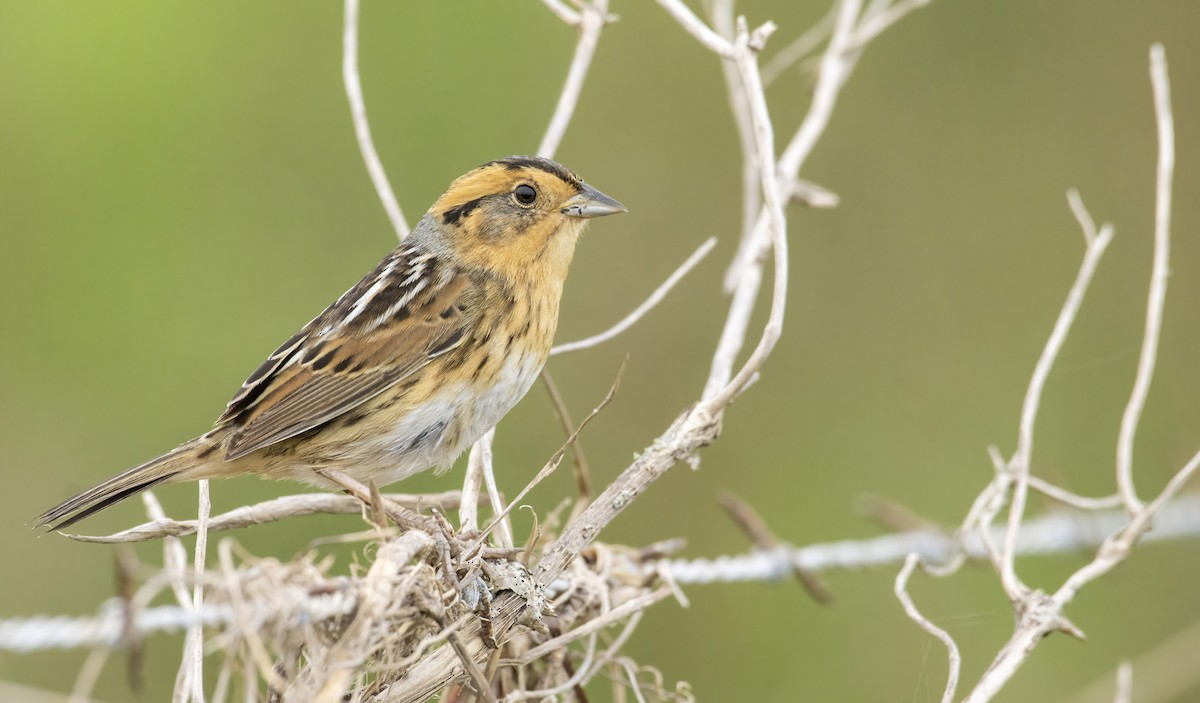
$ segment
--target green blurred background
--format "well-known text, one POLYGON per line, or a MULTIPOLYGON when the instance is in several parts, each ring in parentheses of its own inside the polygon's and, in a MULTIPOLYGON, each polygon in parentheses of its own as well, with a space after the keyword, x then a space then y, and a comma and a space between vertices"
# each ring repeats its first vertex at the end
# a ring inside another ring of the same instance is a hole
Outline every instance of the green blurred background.
MULTIPOLYGON (((802 544, 879 534, 854 508, 858 496, 881 493, 936 521, 956 522, 989 477, 988 443, 1012 451, 1023 388, 1079 262, 1083 244, 1063 195, 1076 185, 1097 219, 1115 222, 1118 234, 1047 392, 1035 455, 1036 471, 1081 492, 1110 492, 1115 432, 1137 360, 1151 250, 1155 145, 1146 49, 1161 40, 1170 60, 1179 143, 1171 287, 1158 374, 1137 446, 1138 485, 1152 492, 1200 446, 1197 189, 1200 178, 1200 5, 1183 1, 939 0, 886 33, 865 55, 804 175, 841 195, 836 211, 791 210, 793 283, 785 335, 759 384, 737 402, 698 473, 677 467, 605 532, 606 541, 640 544, 681 535, 695 556, 742 552, 747 543, 715 506, 718 491, 732 491, 754 504, 783 538, 802 544)), ((87 614, 112 593, 113 550, 34 535, 23 524, 47 505, 205 430, 243 379, 272 348, 367 271, 395 243, 355 145, 340 77, 340 2, 0 3, 0 442, 5 490, 0 491, 0 616, 48 613, 87 614)), ((553 360, 551 367, 577 418, 602 397, 625 353, 632 357, 621 396, 583 438, 598 481, 607 482, 699 392, 727 305, 718 285, 739 225, 739 154, 717 62, 652 3, 613 0, 622 21, 606 29, 560 159, 628 205, 631 214, 599 223, 581 245, 566 293, 558 340, 591 335, 627 313, 705 237, 719 236, 720 247, 640 326, 602 348, 553 360)), ((365 4, 360 64, 377 145, 408 217, 413 221, 456 175, 493 157, 536 150, 564 77, 576 36, 536 1, 365 4)), ((652 610, 627 652, 708 700, 937 701, 946 674, 942 648, 906 620, 891 593, 891 570, 828 575, 837 604, 820 608, 794 583, 689 587, 690 610, 668 601, 652 610)), ((1001 696, 1006 701, 1060 700, 1198 619, 1196 543, 1148 547, 1081 596, 1068 613, 1091 637, 1086 644, 1058 636, 1047 641, 1001 696)), ((978 567, 944 583, 916 579, 917 601, 960 640, 968 683, 978 676, 1011 630, 1011 613, 990 570, 978 567)), ((503 487, 512 495, 562 441, 551 407, 539 387, 502 423, 496 448, 503 487)), ((315 536, 359 529, 352 517, 304 519, 236 534, 252 553, 288 557, 315 536)), ((0 679, 67 691, 85 653, 0 654, 0 679)), ((825 3, 761 1, 741 5, 752 21, 777 20, 776 50, 823 14, 825 3)), ((778 130, 788 136, 806 107, 812 77, 794 70, 769 90, 778 130)), ((164 700, 179 661, 178 639, 156 638, 148 644, 145 700, 164 700)), ((296 490, 251 479, 214 484, 216 511, 296 490)), ((1087 555, 1021 560, 1020 570, 1033 585, 1053 587, 1087 555)), ((114 531, 144 518, 136 500, 86 522, 90 532, 114 531)), ((573 489, 565 470, 530 497, 543 515, 573 489)), ((110 702, 131 699, 118 661, 102 675, 96 696, 110 702)), ((194 513, 194 486, 159 490, 171 515, 194 513)), ((455 487, 462 470, 403 484, 404 491, 455 487)), ((137 551, 156 561, 158 544, 137 551)), ((1199 688, 1175 700, 1200 700, 1199 688)))

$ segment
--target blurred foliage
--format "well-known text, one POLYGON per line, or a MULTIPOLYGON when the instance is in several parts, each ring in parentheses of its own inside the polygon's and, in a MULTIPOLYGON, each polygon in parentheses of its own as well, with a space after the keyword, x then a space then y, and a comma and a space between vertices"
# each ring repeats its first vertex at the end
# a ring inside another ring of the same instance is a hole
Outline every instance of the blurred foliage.
MULTIPOLYGON (((747 544, 714 504, 717 491, 731 490, 754 504, 783 538, 803 543, 877 534, 853 509, 865 492, 891 496, 936 521, 957 521, 989 476, 986 445, 1014 448, 1020 397, 1083 251, 1062 194, 1076 185, 1097 219, 1116 223, 1117 236, 1048 390, 1035 451, 1036 471, 1083 492, 1110 492, 1114 437, 1137 358, 1151 250, 1155 140, 1147 70, 1149 44, 1163 41, 1171 64, 1179 144, 1172 277, 1160 366, 1137 447, 1138 485, 1149 494, 1200 445, 1197 217, 1200 6, 1183 1, 939 0, 891 30, 867 51, 804 175, 841 195, 836 211, 792 210, 793 284, 785 336, 760 383, 739 401, 698 473, 678 467, 606 531, 606 540, 641 543, 683 535, 693 556, 743 551, 747 544)), ((111 593, 112 551, 29 533, 21 523, 68 494, 203 431, 260 358, 373 265, 395 243, 355 147, 340 79, 341 6, 338 2, 2 3, 0 15, 0 431, 6 489, 0 493, 1 614, 89 613, 111 593)), ((718 282, 736 241, 740 186, 737 148, 717 62, 652 3, 613 1, 621 20, 605 32, 560 159, 629 206, 631 214, 598 224, 581 245, 564 304, 559 341, 591 334, 624 315, 703 239, 717 234, 720 248, 645 322, 606 347, 552 361, 552 369, 577 418, 602 397, 623 355, 632 357, 622 394, 583 437, 598 481, 610 479, 699 392, 726 307, 718 282)), ((575 35, 538 3, 365 3, 360 64, 376 142, 410 221, 458 174, 490 158, 535 150, 565 75, 575 35)), ((943 650, 904 618, 890 591, 894 570, 830 575, 837 603, 822 609, 791 584, 692 587, 690 611, 666 602, 650 614, 628 651, 709 700, 937 700, 945 677, 943 650)), ((1091 637, 1086 645, 1057 636, 1044 645, 1001 697, 1007 701, 1058 700, 1198 618, 1196 544, 1147 548, 1080 598, 1069 614, 1091 637)), ((917 602, 961 639, 970 682, 1008 635, 1012 620, 995 578, 983 567, 946 582, 916 581, 917 602)), ((503 487, 512 495, 562 441, 548 401, 538 388, 502 424, 497 447, 503 487)), ((358 529, 354 519, 315 518, 236 534, 252 552, 287 557, 318 535, 358 529)), ((0 678, 65 691, 84 654, 0 655, 0 678)), ((742 3, 752 21, 777 20, 776 49, 823 14, 824 4, 760 0, 742 3)), ((769 90, 777 126, 789 135, 806 105, 813 76, 795 69, 769 90)), ((145 700, 162 700, 173 679, 180 649, 165 638, 148 644, 145 700)), ((217 510, 296 489, 248 479, 214 485, 217 510)), ((1021 562, 1032 584, 1052 586, 1087 555, 1021 562)), ((143 518, 136 500, 85 523, 91 532, 119 529, 143 518)), ((543 515, 573 489, 565 470, 530 496, 543 515)), ((177 485, 159 492, 172 515, 193 512, 195 488, 177 485)), ((129 699, 120 665, 111 665, 96 692, 104 700, 129 699)), ((404 491, 455 486, 454 473, 411 480, 404 491)), ((158 560, 158 545, 143 545, 142 558, 158 560)))

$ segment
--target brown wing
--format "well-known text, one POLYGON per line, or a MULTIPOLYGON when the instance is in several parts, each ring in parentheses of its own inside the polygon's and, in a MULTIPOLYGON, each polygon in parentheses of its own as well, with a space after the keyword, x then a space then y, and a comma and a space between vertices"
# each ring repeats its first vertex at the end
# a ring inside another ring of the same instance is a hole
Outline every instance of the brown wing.
POLYGON ((468 316, 469 279, 462 274, 443 270, 432 256, 399 248, 372 272, 280 348, 248 379, 218 422, 234 428, 225 458, 232 460, 312 429, 372 398, 416 372, 433 359, 464 342, 468 316))

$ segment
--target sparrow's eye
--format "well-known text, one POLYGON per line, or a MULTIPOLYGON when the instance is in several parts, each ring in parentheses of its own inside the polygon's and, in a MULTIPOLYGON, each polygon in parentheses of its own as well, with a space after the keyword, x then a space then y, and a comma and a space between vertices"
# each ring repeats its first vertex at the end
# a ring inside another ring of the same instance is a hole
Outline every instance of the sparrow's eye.
POLYGON ((523 205, 532 205, 536 199, 537 195, 536 190, 531 186, 527 184, 521 184, 514 189, 513 194, 517 202, 523 205))

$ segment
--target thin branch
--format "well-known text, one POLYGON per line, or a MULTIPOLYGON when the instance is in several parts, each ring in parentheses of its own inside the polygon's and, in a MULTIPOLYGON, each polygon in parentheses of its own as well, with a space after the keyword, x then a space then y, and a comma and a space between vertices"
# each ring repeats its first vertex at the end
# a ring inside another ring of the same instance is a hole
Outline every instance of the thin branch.
POLYGON ((1008 519, 1008 527, 1001 552, 1001 581, 1010 599, 1016 599, 1024 595, 1025 587, 1014 572, 1014 544, 1023 519, 1027 494, 1035 424, 1046 381, 1078 313, 1098 264, 1113 236, 1112 226, 1106 224, 1092 241, 1088 243, 1082 263, 1050 336, 1037 362, 1024 399, 1019 427, 1018 449, 1009 465, 1013 475, 1014 486, 1008 519))
POLYGON ((397 584, 397 575, 402 567, 433 546, 433 541, 429 536, 417 530, 409 530, 396 539, 381 545, 360 589, 353 621, 342 635, 323 655, 327 666, 310 669, 311 676, 296 682, 289 692, 297 700, 312 700, 331 703, 342 700, 356 663, 372 651, 363 645, 369 641, 390 604, 402 599, 402 595, 412 584, 397 584))
MULTIPOLYGON (((163 565, 177 602, 182 608, 191 609, 193 604, 187 590, 187 555, 182 543, 177 537, 168 537, 163 543, 163 565)), ((192 637, 185 637, 183 657, 176 678, 172 696, 173 701, 185 701, 190 692, 190 676, 193 669, 186 664, 190 661, 190 653, 193 642, 192 637)), ((148 490, 143 495, 143 501, 150 519, 165 519, 164 511, 152 491, 148 490)), ((128 630, 128 612, 123 619, 123 634, 128 630)))
MULTIPOLYGON (((479 529, 478 509, 484 474, 484 456, 485 448, 482 441, 477 441, 470 449, 459 508, 459 531, 466 534, 472 534, 479 529)), ((490 444, 485 450, 490 452, 490 444)))
POLYGON ((724 387, 705 397, 702 403, 710 414, 728 405, 762 367, 781 335, 786 304, 788 280, 788 263, 787 222, 780 184, 776 169, 774 134, 757 63, 757 49, 775 27, 769 23, 755 32, 756 37, 749 32, 743 19, 739 19, 735 56, 735 60, 745 90, 755 137, 763 198, 768 217, 768 231, 773 250, 774 276, 770 311, 758 344, 742 367, 724 387))
POLYGON ((493 467, 493 446, 495 434, 495 427, 483 435, 476 445, 479 449, 479 455, 483 473, 484 481, 493 516, 493 526, 497 526, 497 519, 499 528, 496 538, 497 545, 503 548, 510 548, 514 546, 513 530, 511 522, 505 510, 503 497, 498 488, 493 467))
MULTIPOLYGON (((163 544, 163 555, 164 569, 167 573, 175 597, 180 606, 187 607, 191 604, 186 585, 186 563, 187 559, 186 552, 181 541, 174 537, 167 537, 163 544)), ((148 514, 153 520, 166 520, 165 515, 161 505, 152 491, 148 490, 141 495, 148 514)))
POLYGON ((711 51, 726 59, 732 59, 734 55, 734 47, 732 43, 719 35, 690 10, 681 0, 657 0, 659 5, 667 11, 694 38, 711 51))
POLYGON ((671 595, 671 588, 664 587, 633 599, 613 609, 606 614, 568 632, 547 641, 527 651, 514 663, 527 664, 537 660, 558 649, 562 648, 583 637, 600 631, 647 608, 651 605, 671 595))
POLYGON ((580 22, 580 13, 568 6, 561 0, 542 0, 543 4, 567 24, 573 26, 577 26, 580 22))
MULTIPOLYGON (((240 507, 211 518, 208 525, 209 532, 233 530, 300 516, 319 514, 361 514, 362 502, 351 496, 326 493, 312 493, 280 497, 252 505, 240 507)), ((96 536, 62 533, 67 537, 81 542, 98 543, 120 543, 148 541, 168 537, 188 536, 196 532, 199 524, 197 520, 175 520, 165 517, 159 509, 157 519, 110 535, 96 536)), ((447 491, 442 493, 421 495, 390 493, 382 495, 385 499, 414 510, 435 507, 445 510, 453 509, 460 504, 461 491, 447 491)))
POLYGON ((1095 559, 1071 575, 1054 595, 1055 601, 1065 605, 1070 602, 1082 587, 1110 571, 1127 557, 1149 529, 1158 521, 1159 514, 1168 503, 1193 477, 1200 465, 1200 451, 1170 480, 1159 496, 1134 515, 1127 527, 1111 537, 1102 544, 1095 559))
MULTIPOLYGON (((722 507, 737 526, 745 532, 756 549, 763 552, 775 551, 782 545, 782 541, 772 532, 763 519, 752 506, 730 493, 724 493, 718 498, 722 507)), ((792 563, 792 571, 796 578, 815 601, 824 605, 832 603, 833 595, 826 585, 813 573, 792 563)))
POLYGON ((409 229, 374 145, 368 120, 358 68, 358 36, 360 0, 345 0, 344 11, 343 56, 343 80, 351 112, 357 141, 368 173, 398 238, 403 239, 408 235, 409 229))
POLYGON ((717 239, 713 237, 707 240, 699 247, 644 301, 624 318, 605 331, 584 339, 559 345, 551 349, 551 356, 592 348, 621 334, 635 324, 648 312, 661 302, 677 283, 699 263, 716 245, 717 239))
POLYGON ((1132 703, 1132 697, 1133 671, 1132 664, 1128 661, 1123 661, 1118 668, 1116 678, 1116 689, 1114 699, 1114 703, 1132 703))
MULTIPOLYGON (((826 129, 839 93, 857 62, 857 54, 849 54, 845 49, 851 39, 861 7, 861 0, 840 0, 833 34, 822 57, 813 99, 805 118, 778 161, 778 171, 784 180, 794 180, 815 144, 826 129)), ((730 379, 735 361, 742 348, 762 280, 761 265, 772 246, 771 226, 772 216, 764 209, 756 222, 749 245, 740 247, 738 256, 727 271, 726 284, 737 282, 733 287, 733 297, 702 396, 707 399, 723 391, 730 379)))
POLYGON ((593 410, 583 419, 579 425, 541 469, 500 513, 494 516, 492 523, 482 532, 485 536, 499 523, 507 518, 513 509, 518 506, 523 499, 532 489, 556 470, 560 464, 568 447, 572 445, 590 422, 614 399, 619 388, 625 371, 625 361, 623 361, 607 394, 593 410))
POLYGON ((858 53, 850 50, 856 31, 856 23, 861 10, 861 0, 840 0, 832 35, 820 63, 820 67, 811 105, 801 125, 779 158, 780 172, 793 178, 798 175, 820 136, 824 133, 842 88, 857 63, 858 53))
POLYGON ((1097 230, 1095 222, 1083 202, 1080 194, 1076 188, 1070 188, 1067 192, 1067 197, 1069 206, 1074 216, 1079 224, 1086 243, 1090 245, 1097 235, 1097 230))
POLYGON ((1103 510, 1122 506, 1123 503, 1119 494, 1096 498, 1092 498, 1078 495, 1035 476, 1029 475, 1028 480, 1029 487, 1051 499, 1072 507, 1085 510, 1103 510))
POLYGON ((1155 500, 1141 508, 1124 527, 1104 540, 1093 560, 1072 574, 1053 595, 1048 596, 1038 592, 1031 594, 1020 602, 1018 625, 1009 641, 999 653, 964 702, 979 703, 992 700, 1027 659, 1045 636, 1055 631, 1065 630, 1077 636, 1081 634, 1062 614, 1063 609, 1071 602, 1083 587, 1108 573, 1127 558, 1153 525, 1161 521, 1161 513, 1183 486, 1189 482, 1200 468, 1200 453, 1197 453, 1172 479, 1155 500))
POLYGON ((1133 513, 1141 507, 1133 481, 1133 444, 1155 369, 1169 274, 1170 240, 1170 220, 1174 163, 1174 126, 1165 53, 1161 44, 1154 44, 1150 50, 1150 74, 1153 91, 1158 139, 1157 176, 1155 204, 1155 245, 1144 335, 1134 386, 1120 425, 1117 450, 1117 485, 1128 510, 1133 513))
POLYGON ((474 687, 477 694, 486 703, 496 703, 496 699, 486 678, 459 637, 457 631, 449 635, 447 639, 458 656, 474 687))
MULTIPOLYGON (((738 137, 742 160, 741 176, 742 184, 742 222, 737 253, 727 270, 724 285, 727 292, 732 292, 738 283, 733 276, 737 262, 741 261, 753 241, 754 228, 762 206, 757 152, 745 89, 736 66, 731 61, 722 61, 721 66, 728 99, 738 137)), ((731 40, 735 37, 736 31, 734 7, 735 0, 715 0, 711 10, 713 25, 721 35, 731 40)))
POLYGON ((560 144, 572 117, 594 54, 600 34, 606 21, 608 0, 592 0, 582 6, 577 22, 573 23, 580 28, 580 35, 564 86, 549 125, 538 148, 538 155, 548 158, 552 157, 560 144))
MULTIPOLYGON (((1019 620, 1014 633, 965 700, 972 703, 991 700, 1025 662, 1040 641, 1052 631, 1065 631, 1078 637, 1083 635, 1063 614, 1064 609, 1086 585, 1105 575, 1126 559, 1148 531, 1161 517, 1160 513, 1200 469, 1200 452, 1178 471, 1154 500, 1144 505, 1137 499, 1132 480, 1132 445, 1156 360, 1168 268, 1170 188, 1174 157, 1174 141, 1165 58, 1161 45, 1151 47, 1151 73, 1159 134, 1159 162, 1156 209, 1155 264, 1151 283, 1142 353, 1132 395, 1123 417, 1118 440, 1117 481, 1119 494, 1129 515, 1128 524, 1104 540, 1093 560, 1076 571, 1050 596, 1040 592, 1029 593, 1014 602, 1019 620)), ((1104 229, 1095 241, 1099 243, 1104 229)))
POLYGON ((831 35, 832 29, 838 6, 836 1, 821 18, 807 30, 779 51, 763 65, 762 74, 764 86, 770 86, 787 70, 801 61, 806 57, 831 35))
MULTIPOLYGON (((208 479, 201 479, 198 483, 198 525, 194 553, 194 576, 192 610, 198 612, 202 609, 204 597, 204 577, 206 569, 208 522, 211 511, 209 483, 208 479)), ((205 701, 203 670, 203 625, 198 624, 189 629, 188 636, 191 643, 188 648, 191 652, 191 698, 198 703, 205 701)))
MULTIPOLYGON (((593 492, 589 466, 584 451, 581 441, 577 436, 571 446, 574 461, 576 483, 580 501, 587 502, 591 497, 593 492)), ((551 374, 547 368, 542 369, 541 378, 565 433, 569 437, 573 434, 575 426, 565 402, 551 374)))
MULTIPOLYGON (((65 703, 88 703, 92 701, 91 693, 111 653, 111 649, 103 648, 95 648, 89 654, 80 669, 70 695, 65 703)), ((51 700, 48 695, 45 700, 51 700)))
POLYGON ((906 559, 903 567, 898 574, 894 583, 894 593, 901 603, 907 615, 924 630, 942 642, 947 649, 948 663, 948 673, 946 686, 941 701, 945 703, 952 703, 956 691, 961 669, 961 653, 955 641, 945 630, 940 628, 922 614, 916 606, 907 590, 908 582, 920 561, 919 554, 911 553, 906 559))
POLYGON ((880 12, 868 14, 860 25, 850 46, 851 49, 857 50, 862 48, 876 38, 883 32, 910 13, 929 4, 933 0, 900 0, 880 12))
POLYGON ((504 698, 504 703, 516 703, 520 701, 535 699, 543 701, 551 701, 556 700, 556 695, 568 692, 580 686, 585 682, 592 667, 597 641, 597 636, 594 632, 589 638, 582 663, 578 667, 577 671, 561 684, 547 688, 532 690, 522 690, 514 691, 504 698))

